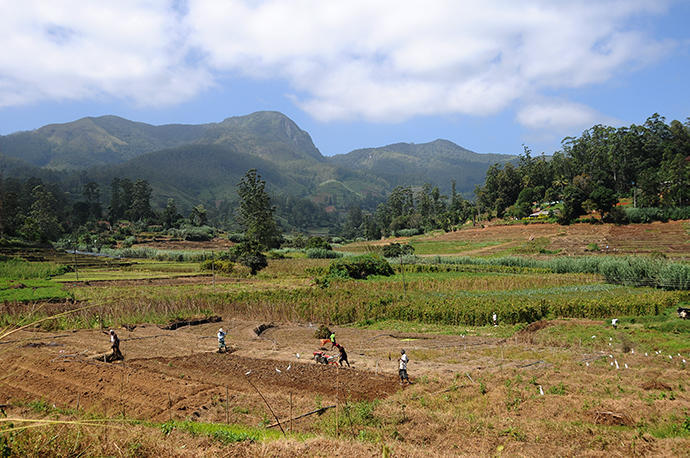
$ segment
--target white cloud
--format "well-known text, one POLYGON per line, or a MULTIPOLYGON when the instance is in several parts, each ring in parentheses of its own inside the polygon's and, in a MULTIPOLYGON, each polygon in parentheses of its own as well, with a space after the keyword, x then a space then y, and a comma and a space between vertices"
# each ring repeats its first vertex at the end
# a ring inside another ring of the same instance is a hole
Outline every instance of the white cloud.
POLYGON ((186 63, 187 45, 186 29, 169 9, 166 1, 139 2, 134 0, 120 0, 116 2, 85 2, 77 0, 64 0, 47 2, 39 0, 23 0, 21 4, 8 0, 0 0, 0 40, 3 44, 3 51, 0 55, 0 107, 24 104, 43 100, 80 99, 107 97, 128 99, 143 105, 157 105, 176 102, 197 94, 199 90, 209 84, 208 69, 193 67, 186 63))
POLYGON ((517 117, 518 122, 526 127, 537 130, 547 130, 551 132, 571 132, 577 129, 584 129, 596 124, 603 124, 616 125, 621 124, 621 121, 598 112, 584 105, 565 101, 547 101, 545 102, 530 104, 519 110, 517 117))
MULTIPOLYGON (((1 0, 0 35, 5 50, 0 55, 0 107, 48 99, 80 99, 107 96, 127 99, 147 106, 187 100, 225 74, 241 74, 249 77, 286 80, 293 89, 292 100, 318 119, 402 120, 418 115, 457 113, 480 115, 496 113, 532 94, 604 82, 634 65, 647 65, 671 46, 658 41, 633 28, 630 20, 639 15, 664 14, 668 1, 628 0, 524 0, 489 0, 479 3, 448 0, 421 2, 414 0, 350 0, 342 2, 317 0, 191 0, 174 8, 165 0, 102 2, 25 0, 19 6, 10 0, 1 0)), ((527 126, 535 116, 530 106, 520 112, 527 126)))
POLYGON ((294 98, 301 107, 320 120, 359 118, 371 120, 398 120, 417 115, 452 113, 480 115, 496 113, 528 94, 545 89, 577 87, 605 81, 631 65, 645 65, 660 55, 668 46, 629 28, 628 20, 636 15, 664 12, 665 2, 629 1, 486 1, 478 8, 472 2, 444 1, 422 2, 408 0, 328 2, 311 0, 247 2, 237 0, 225 2, 191 2, 189 17, 192 44, 207 51, 209 65, 217 71, 240 71, 250 75, 270 78, 278 76, 288 80, 295 90, 294 98))

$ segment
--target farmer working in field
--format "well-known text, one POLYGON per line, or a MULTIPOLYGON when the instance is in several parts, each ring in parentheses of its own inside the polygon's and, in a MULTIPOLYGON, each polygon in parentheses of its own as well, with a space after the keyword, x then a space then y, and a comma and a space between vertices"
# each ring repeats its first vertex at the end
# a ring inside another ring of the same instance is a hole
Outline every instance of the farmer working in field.
POLYGON ((111 356, 112 360, 123 360, 124 358, 121 352, 119 347, 120 343, 120 339, 112 328, 109 332, 112 351, 113 352, 111 356))
POLYGON ((331 349, 332 349, 337 346, 336 341, 335 335, 335 331, 333 331, 330 336, 329 338, 331 343, 331 349))
POLYGON ((335 344, 339 351, 339 362, 340 366, 342 366, 344 361, 346 363, 348 367, 351 367, 349 362, 348 359, 347 354, 344 348, 341 344, 335 344))
POLYGON ((217 335, 218 341, 218 352, 220 353, 227 352, 227 349, 225 341, 226 332, 221 327, 218 331, 217 335))
POLYGON ((402 384, 405 380, 410 384, 409 378, 407 372, 407 363, 410 361, 404 349, 401 349, 401 356, 398 360, 399 364, 399 375, 402 384))

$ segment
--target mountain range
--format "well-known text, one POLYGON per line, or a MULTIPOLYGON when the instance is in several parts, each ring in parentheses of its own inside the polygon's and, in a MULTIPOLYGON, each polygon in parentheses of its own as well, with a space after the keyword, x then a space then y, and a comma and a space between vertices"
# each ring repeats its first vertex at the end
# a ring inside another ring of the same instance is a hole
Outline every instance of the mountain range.
POLYGON ((248 115, 228 118, 221 122, 196 125, 173 124, 156 126, 112 116, 88 117, 67 123, 47 125, 35 130, 0 136, 0 159, 5 175, 80 176, 79 181, 96 181, 104 190, 114 177, 148 180, 152 187, 154 204, 163 205, 169 197, 175 198, 180 208, 185 209, 199 203, 212 204, 225 200, 236 201, 236 184, 248 169, 256 168, 272 192, 309 199, 315 202, 342 208, 367 198, 382 198, 396 186, 415 186, 427 183, 438 186, 442 192, 449 192, 453 179, 459 193, 469 196, 476 185, 483 183, 485 172, 491 164, 514 160, 516 156, 501 154, 477 154, 444 139, 421 144, 401 143, 375 148, 359 149, 346 154, 325 157, 313 143, 310 135, 282 113, 263 111, 248 115))

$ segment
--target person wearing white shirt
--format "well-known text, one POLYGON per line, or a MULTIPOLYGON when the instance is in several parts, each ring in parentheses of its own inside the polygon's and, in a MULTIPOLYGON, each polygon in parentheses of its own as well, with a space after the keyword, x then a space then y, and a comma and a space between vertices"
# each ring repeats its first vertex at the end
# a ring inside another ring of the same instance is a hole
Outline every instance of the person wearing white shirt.
POLYGON ((398 359, 399 365, 399 375, 402 384, 405 380, 410 384, 409 378, 407 372, 407 365, 409 361, 409 358, 406 353, 404 349, 402 349, 400 358, 398 359))
POLYGON ((218 331, 217 335, 218 341, 218 353, 227 352, 227 349, 225 341, 226 332, 221 327, 218 331))

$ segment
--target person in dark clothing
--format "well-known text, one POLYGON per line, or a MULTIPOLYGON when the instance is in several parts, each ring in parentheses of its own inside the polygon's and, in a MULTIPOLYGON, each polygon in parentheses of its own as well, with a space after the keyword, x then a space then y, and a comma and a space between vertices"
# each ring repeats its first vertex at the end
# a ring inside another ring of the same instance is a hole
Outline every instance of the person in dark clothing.
POLYGON ((112 360, 123 360, 124 358, 121 352, 119 347, 120 343, 120 339, 112 328, 109 332, 110 336, 111 346, 113 352, 111 356, 112 360))
POLYGON ((343 346, 339 344, 335 344, 335 345, 338 349, 339 353, 339 363, 341 367, 343 364, 343 362, 347 363, 347 367, 351 367, 349 362, 348 359, 347 354, 343 346))

